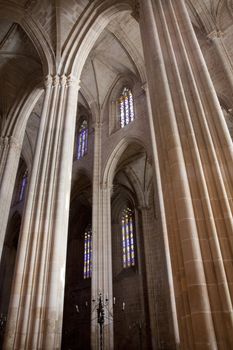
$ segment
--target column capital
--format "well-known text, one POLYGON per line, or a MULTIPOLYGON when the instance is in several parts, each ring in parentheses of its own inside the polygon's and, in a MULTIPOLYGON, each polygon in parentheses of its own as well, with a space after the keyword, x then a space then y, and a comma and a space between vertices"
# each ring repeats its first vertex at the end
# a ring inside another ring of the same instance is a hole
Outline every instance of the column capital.
POLYGON ((141 87, 143 91, 144 90, 146 93, 148 90, 148 82, 147 81, 143 83, 142 83, 141 87))
POLYGON ((13 136, 1 136, 0 139, 0 144, 5 146, 9 145, 13 145, 20 148, 20 144, 18 140, 13 136))
POLYGON ((67 86, 67 87, 71 86, 76 85, 78 90, 80 84, 80 80, 75 77, 76 76, 63 74, 61 75, 56 74, 54 75, 47 75, 44 80, 44 84, 45 88, 47 88, 53 86, 53 87, 60 86, 67 86))
POLYGON ((60 81, 60 77, 58 75, 54 75, 52 81, 52 86, 55 87, 59 85, 60 81))
POLYGON ((73 75, 71 74, 67 76, 67 85, 68 87, 72 86, 77 87, 78 90, 80 86, 80 79, 79 79, 73 75))
POLYGON ((51 87, 53 79, 54 78, 50 75, 47 75, 44 80, 44 84, 45 88, 51 87))
POLYGON ((215 29, 217 30, 214 30, 207 35, 207 37, 211 40, 217 39, 223 37, 225 35, 224 31, 219 30, 215 29))
POLYGON ((104 191, 112 191, 113 187, 113 185, 111 185, 107 182, 101 182, 100 185, 100 189, 104 191))
POLYGON ((67 82, 67 78, 66 75, 61 75, 59 78, 59 82, 61 87, 62 87, 66 86, 67 82))
POLYGON ((96 121, 94 126, 95 128, 96 129, 101 128, 103 126, 103 122, 97 121, 96 121))
POLYGON ((0 137, 0 145, 4 147, 13 147, 20 152, 21 152, 21 147, 19 141, 13 136, 4 136, 0 137))

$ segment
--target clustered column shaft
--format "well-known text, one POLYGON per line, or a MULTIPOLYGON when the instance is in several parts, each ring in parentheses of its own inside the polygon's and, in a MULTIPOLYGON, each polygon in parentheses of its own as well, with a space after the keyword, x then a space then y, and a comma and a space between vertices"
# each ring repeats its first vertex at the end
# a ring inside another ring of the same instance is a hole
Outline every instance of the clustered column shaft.
POLYGON ((73 149, 75 126, 78 91, 79 87, 77 81, 71 77, 61 76, 48 77, 46 81, 46 87, 40 126, 32 170, 21 228, 15 274, 14 278, 4 345, 4 349, 54 349, 60 347, 62 326, 64 289, 66 252, 68 225, 69 203, 73 154, 73 149))
MULTIPOLYGON (((109 234, 111 231, 111 189, 108 184, 103 184, 101 180, 102 176, 101 149, 101 133, 102 124, 97 121, 95 129, 94 163, 93 182, 93 213, 92 226, 93 234, 92 238, 93 250, 92 291, 92 298, 96 304, 99 293, 101 293, 104 301, 108 297, 108 309, 112 309, 113 304, 112 285, 112 277, 111 234, 109 234)), ((105 325, 103 331, 103 345, 104 349, 113 349, 113 323, 108 314, 108 310, 105 310, 105 325)), ((100 349, 100 341, 99 326, 96 320, 96 315, 92 315, 93 319, 92 324, 91 340, 92 344, 92 349, 100 349)))
POLYGON ((232 243, 232 211, 230 198, 232 198, 232 183, 230 169, 232 165, 232 144, 218 100, 194 32, 183 0, 172 1, 150 0, 142 1, 140 25, 144 49, 153 118, 153 125, 157 147, 166 217, 171 258, 176 294, 176 302, 181 342, 184 349, 214 349, 231 347, 233 343, 232 334, 232 275, 230 269, 233 254, 232 243), (223 336, 228 329, 228 336, 223 336))

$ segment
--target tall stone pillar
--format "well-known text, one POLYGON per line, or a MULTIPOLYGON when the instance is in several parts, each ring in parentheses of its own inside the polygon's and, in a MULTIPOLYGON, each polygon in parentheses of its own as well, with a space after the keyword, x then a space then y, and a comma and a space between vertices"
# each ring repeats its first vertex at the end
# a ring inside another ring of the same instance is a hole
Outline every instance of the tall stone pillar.
POLYGON ((13 137, 12 136, 8 137, 1 137, 0 140, 0 199, 1 197, 0 206, 0 259, 1 261, 2 252, 5 236, 8 219, 12 198, 14 187, 17 171, 21 150, 22 143, 21 143, 13 137))
POLYGON ((92 240, 93 244, 92 248, 93 254, 92 277, 92 297, 94 314, 92 316, 91 337, 92 349, 100 349, 100 327, 97 321, 97 306, 100 293, 103 301, 104 306, 105 318, 103 334, 103 349, 109 350, 114 348, 113 333, 113 323, 112 316, 113 306, 112 275, 112 261, 111 228, 111 188, 106 184, 101 183, 102 176, 101 159, 101 123, 97 122, 95 129, 94 163, 93 180, 93 213, 92 226, 93 236, 92 240))
POLYGON ((178 323, 182 349, 225 349, 233 347, 232 328, 233 324, 232 315, 233 282, 232 267, 233 250, 232 229, 232 142, 210 77, 193 29, 183 0, 140 0, 140 26, 144 51, 153 118, 152 126, 155 137, 158 155, 158 162, 161 178, 161 187, 164 203, 165 215, 175 290, 178 323))
POLYGON ((61 343, 66 256, 69 206, 75 125, 78 91, 77 81, 71 77, 61 76, 47 78, 45 96, 42 111, 41 120, 27 196, 21 228, 17 257, 7 324, 5 334, 4 349, 26 349, 30 350, 37 349, 60 349, 61 343))

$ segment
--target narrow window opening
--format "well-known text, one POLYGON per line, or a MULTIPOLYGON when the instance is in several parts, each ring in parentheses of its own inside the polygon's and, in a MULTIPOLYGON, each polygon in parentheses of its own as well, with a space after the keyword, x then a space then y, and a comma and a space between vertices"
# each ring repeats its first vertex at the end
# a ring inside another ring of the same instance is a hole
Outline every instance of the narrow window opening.
POLYGON ((19 199, 17 200, 21 201, 23 200, 25 196, 26 190, 28 179, 28 175, 27 171, 26 171, 23 176, 21 183, 19 194, 19 199))
POLYGON ((134 232, 134 213, 132 209, 128 207, 122 211, 121 221, 122 235, 122 242, 123 262, 123 266, 124 268, 128 268, 134 266, 135 266, 135 253, 134 232))
POLYGON ((78 160, 82 158, 87 154, 88 144, 88 125, 87 120, 83 120, 83 121, 80 126, 78 133, 77 146, 77 158, 78 160))
POLYGON ((134 120, 135 116, 134 109, 134 105, 133 96, 131 91, 129 88, 125 87, 122 92, 121 97, 119 98, 120 118, 120 123, 122 129, 124 127, 132 121, 134 120))
POLYGON ((84 269, 83 273, 84 279, 86 279, 91 278, 92 272, 92 230, 91 225, 88 225, 85 231, 84 236, 84 269))

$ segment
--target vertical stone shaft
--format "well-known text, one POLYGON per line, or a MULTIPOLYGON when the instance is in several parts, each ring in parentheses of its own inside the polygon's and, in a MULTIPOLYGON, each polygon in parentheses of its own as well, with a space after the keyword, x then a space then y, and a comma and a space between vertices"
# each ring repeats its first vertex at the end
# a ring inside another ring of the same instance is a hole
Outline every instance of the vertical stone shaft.
POLYGON ((78 90, 77 80, 73 82, 71 78, 54 76, 54 78, 49 77, 47 81, 40 126, 34 159, 20 235, 15 274, 14 278, 4 345, 4 349, 59 349, 61 340, 65 271, 69 205, 75 124, 78 90))
MULTIPOLYGON (((158 192, 159 204, 161 220, 161 228, 163 232, 164 254, 165 252, 166 268, 168 277, 168 281, 169 289, 168 293, 170 297, 171 313, 172 313, 171 318, 174 337, 174 341, 178 349, 180 342, 180 338, 178 325, 177 318, 177 313, 176 306, 174 285, 172 273, 171 258, 171 254, 169 250, 169 244, 165 212, 163 195, 162 194, 162 184, 161 177, 160 166, 158 158, 158 151, 156 143, 154 129, 153 116, 148 88, 148 86, 146 83, 145 89, 147 101, 148 112, 149 122, 151 134, 152 146, 154 162, 154 167, 156 175, 156 183, 154 183, 155 188, 158 188, 158 192)), ((149 243, 145 242, 145 246, 149 243)), ((151 309, 151 313, 153 312, 151 309)))
POLYGON ((229 268, 232 263, 232 215, 230 198, 232 198, 232 175, 230 169, 232 165, 232 145, 217 97, 187 13, 183 0, 172 1, 149 0, 141 2, 141 28, 153 117, 154 129, 158 152, 158 159, 160 168, 165 209, 176 294, 181 341, 184 347, 190 349, 225 348, 233 345, 230 328, 232 330, 232 275, 229 268), (227 325, 225 331, 222 326, 223 322, 227 325))
POLYGON ((21 144, 13 137, 0 137, 0 160, 1 158, 0 167, 0 199, 1 197, 0 206, 0 259, 1 261, 2 252, 8 220, 8 216, 11 204, 14 187, 17 171, 21 150, 21 144))
MULTIPOLYGON (((108 184, 102 184, 101 161, 101 123, 97 122, 95 129, 94 163, 93 180, 93 218, 92 222, 93 238, 93 247, 92 286, 92 299, 96 305, 99 293, 101 293, 104 300, 108 297, 108 306, 105 310, 104 341, 104 349, 113 349, 113 323, 111 320, 112 315, 108 314, 108 310, 112 310, 113 304, 112 279, 112 257, 111 253, 112 249, 111 244, 111 192, 108 184)), ((100 344, 99 343, 99 325, 97 324, 96 315, 92 315, 93 320, 91 330, 91 337, 92 349, 99 349, 100 344)))

